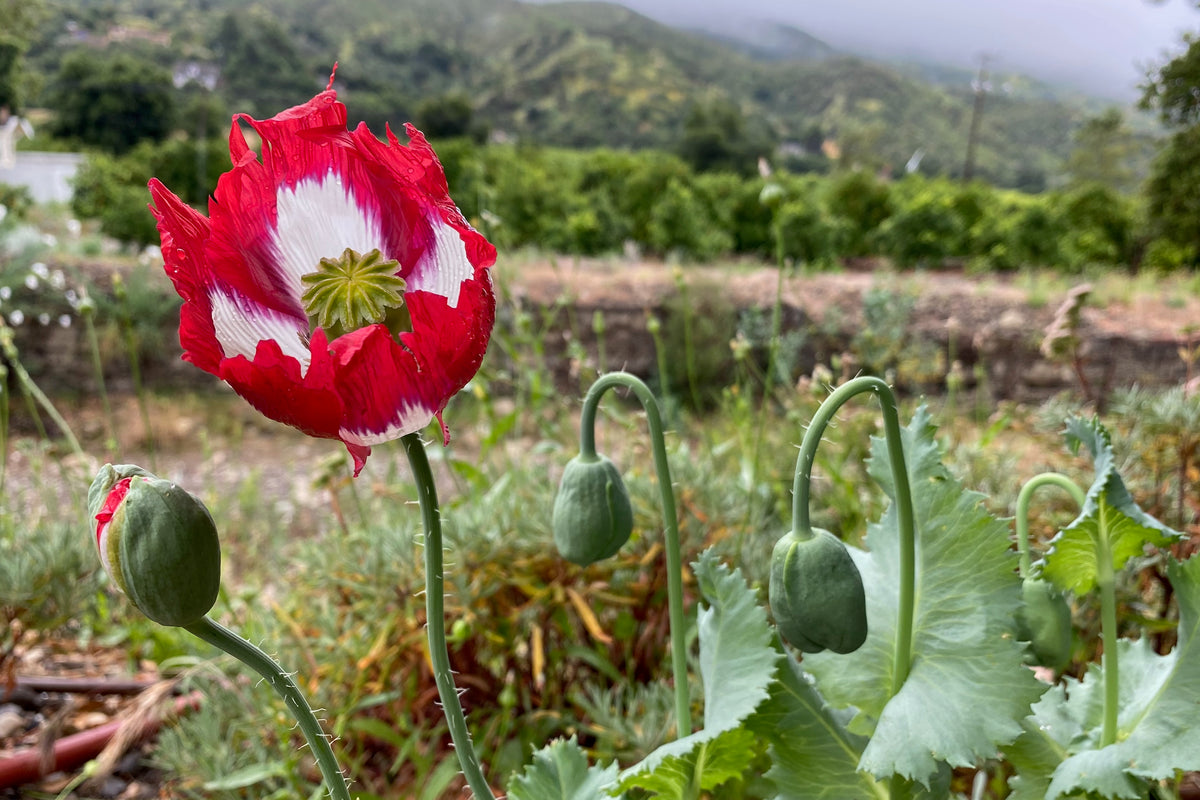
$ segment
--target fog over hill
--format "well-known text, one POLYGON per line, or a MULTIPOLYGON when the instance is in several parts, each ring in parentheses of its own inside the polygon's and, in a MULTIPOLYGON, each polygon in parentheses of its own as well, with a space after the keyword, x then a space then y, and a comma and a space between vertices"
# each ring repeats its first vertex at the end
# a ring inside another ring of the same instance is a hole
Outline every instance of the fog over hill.
POLYGON ((1008 72, 1019 72, 1107 99, 1128 102, 1136 99, 1146 68, 1163 61, 1165 54, 1180 50, 1183 32, 1200 30, 1200 11, 1188 0, 911 0, 901 3, 892 0, 618 0, 634 10, 676 26, 726 32, 733 20, 771 20, 793 25, 839 49, 881 58, 930 62, 969 68, 976 67, 985 53, 996 68, 1008 72))

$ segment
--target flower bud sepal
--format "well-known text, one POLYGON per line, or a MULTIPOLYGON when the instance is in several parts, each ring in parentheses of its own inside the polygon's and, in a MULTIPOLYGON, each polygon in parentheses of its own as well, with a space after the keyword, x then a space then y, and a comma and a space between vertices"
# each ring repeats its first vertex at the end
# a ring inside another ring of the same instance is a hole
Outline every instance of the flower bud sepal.
POLYGON ((843 654, 852 652, 862 645, 867 635, 866 598, 860 573, 844 544, 829 531, 817 528, 805 536, 792 531, 781 538, 773 550, 769 582, 769 603, 781 637, 802 652, 817 653, 826 649, 843 654))
POLYGON ((556 546, 564 558, 583 567, 615 555, 631 536, 633 527, 633 514, 630 499, 619 470, 611 460, 602 455, 581 453, 566 464, 553 510, 553 529, 556 546))
POLYGON ((180 487, 132 465, 104 465, 89 489, 89 514, 102 563, 112 579, 142 613, 159 624, 184 627, 200 621, 214 605, 220 588, 220 547, 215 524, 203 503, 180 487))

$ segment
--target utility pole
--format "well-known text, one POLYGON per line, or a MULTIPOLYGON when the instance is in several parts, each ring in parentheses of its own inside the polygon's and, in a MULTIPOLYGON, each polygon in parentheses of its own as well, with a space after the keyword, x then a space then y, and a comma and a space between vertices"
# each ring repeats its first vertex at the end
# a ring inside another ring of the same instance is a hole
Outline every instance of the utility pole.
POLYGON ((980 58, 980 66, 977 79, 971 83, 974 91, 974 102, 967 144, 966 158, 962 175, 962 179, 964 183, 970 182, 974 175, 976 154, 986 95, 990 88, 988 80, 988 64, 991 57, 987 54, 982 54, 980 58))

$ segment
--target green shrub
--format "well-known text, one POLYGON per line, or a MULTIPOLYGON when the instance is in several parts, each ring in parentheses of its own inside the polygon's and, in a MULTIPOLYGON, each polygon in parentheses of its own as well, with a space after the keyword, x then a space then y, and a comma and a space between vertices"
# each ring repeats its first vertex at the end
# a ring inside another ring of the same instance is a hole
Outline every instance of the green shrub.
POLYGON ((1067 234, 1064 244, 1064 253, 1069 266, 1078 269, 1090 264, 1129 265, 1132 260, 1134 245, 1134 222, 1132 204, 1108 187, 1098 184, 1088 184, 1063 197, 1063 219, 1066 224, 1067 234))
POLYGON ((10 185, 0 182, 0 204, 5 210, 3 218, 0 218, 0 223, 7 221, 12 222, 25 216, 34 203, 32 195, 26 187, 10 185))
POLYGON ((799 263, 822 266, 831 263, 838 254, 838 246, 844 228, 834 219, 813 199, 796 199, 785 202, 778 210, 778 221, 783 255, 799 263))
POLYGON ((146 209, 151 199, 146 185, 151 177, 156 177, 192 205, 203 205, 214 190, 219 176, 230 168, 227 144, 216 139, 199 142, 191 139, 173 139, 159 144, 144 142, 122 157, 93 153, 87 158, 75 177, 72 210, 81 217, 98 219, 103 233, 120 241, 140 245, 156 244, 159 240, 154 218, 146 209))
POLYGON ((732 245, 731 237, 715 223, 705 205, 692 189, 680 179, 673 179, 667 185, 665 191, 651 210, 647 224, 647 238, 645 243, 654 251, 661 255, 676 254, 690 260, 710 260, 729 251, 732 245))
POLYGON ((1049 198, 1037 198, 1027 203, 1021 211, 1016 214, 1013 221, 1010 241, 1014 252, 1013 260, 1016 266, 1054 266, 1061 262, 1061 247, 1065 232, 1065 221, 1057 210, 1053 195, 1049 198))
POLYGON ((1147 269, 1166 271, 1172 271, 1193 266, 1197 263, 1198 255, 1194 245, 1183 244, 1164 238, 1156 238, 1149 243, 1140 266, 1147 269))
POLYGON ((874 252, 874 239, 880 227, 895 211, 889 186, 867 171, 855 170, 839 173, 827 185, 827 206, 831 214, 843 222, 845 232, 840 255, 853 257, 869 255, 874 252))
POLYGON ((149 196, 146 185, 150 170, 140 168, 134 160, 93 153, 83 164, 75 177, 72 210, 81 217, 99 219, 102 233, 124 242, 145 245, 159 241, 154 219, 147 211, 149 196))
POLYGON ((927 182, 908 200, 899 204, 898 210, 882 226, 880 232, 881 250, 899 265, 904 267, 917 266, 938 267, 950 256, 957 254, 966 230, 962 219, 956 209, 954 195, 939 182, 927 182))

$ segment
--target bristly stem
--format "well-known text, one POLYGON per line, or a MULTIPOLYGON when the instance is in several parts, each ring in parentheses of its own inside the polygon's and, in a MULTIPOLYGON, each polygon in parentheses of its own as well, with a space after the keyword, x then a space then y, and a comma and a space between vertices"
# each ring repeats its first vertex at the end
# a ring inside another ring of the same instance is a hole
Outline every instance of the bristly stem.
POLYGON ((1022 578, 1032 577, 1032 561, 1030 553, 1028 512, 1034 492, 1043 486, 1056 486, 1068 492, 1081 509, 1086 501, 1086 494, 1081 488, 1066 476, 1059 473, 1042 473, 1028 480, 1020 490, 1016 503, 1016 530, 1019 559, 1019 573, 1022 578))
POLYGON ((97 391, 100 398, 105 419, 107 447, 110 452, 115 455, 118 449, 115 419, 107 391, 99 342, 94 322, 95 305, 85 291, 84 300, 80 307, 80 315, 83 320, 95 376, 97 391))
POLYGON ((333 753, 328 739, 314 713, 290 674, 262 650, 232 631, 206 617, 185 628, 197 637, 227 653, 259 673, 284 701, 304 735, 315 758, 331 798, 335 800, 351 800, 344 775, 333 753))
POLYGON ((692 336, 692 321, 693 307, 689 297, 689 288, 688 283, 681 270, 676 269, 675 276, 675 282, 681 298, 683 313, 684 355, 686 372, 692 405, 693 409, 699 409, 701 405, 696 372, 695 351, 692 336))
POLYGON ((823 402, 814 415, 802 441, 797 462, 793 491, 793 534, 802 537, 812 535, 809 510, 811 475, 817 449, 825 429, 840 407, 855 395, 865 392, 873 392, 879 397, 883 415, 885 440, 893 478, 900 533, 899 551, 900 563, 899 610, 890 697, 898 693, 907 679, 912 662, 912 637, 915 607, 915 528, 913 502, 903 450, 901 429, 895 395, 885 382, 874 376, 861 376, 839 387, 823 402))
POLYGON ((450 665, 447 645, 444 600, 443 543, 436 487, 429 461, 419 434, 411 433, 401 438, 414 477, 424 528, 425 594, 429 652, 436 684, 457 758, 470 789, 477 798, 495 799, 473 746, 450 665))
POLYGON ((640 378, 625 372, 613 372, 602 376, 592 385, 584 400, 580 424, 580 454, 595 457, 595 418, 600 398, 607 389, 618 386, 632 390, 644 408, 647 417, 664 517, 665 556, 667 564, 668 602, 673 674, 678 738, 691 734, 690 702, 682 586, 683 569, 676 509, 660 410, 654 395, 640 378))
POLYGON ((114 295, 119 303, 119 312, 118 321, 124 337, 126 352, 129 360, 131 376, 145 432, 147 449, 152 471, 156 471, 156 451, 154 431, 146 392, 141 373, 138 340, 130 310, 129 297, 119 274, 113 276, 113 285, 114 295))
MULTIPOLYGON (((768 345, 767 368, 763 378, 763 389, 750 457, 750 478, 747 482, 747 510, 743 531, 750 529, 754 513, 756 484, 758 480, 762 443, 769 413, 771 409, 781 343, 783 294, 785 265, 782 230, 778 220, 778 208, 772 211, 773 220, 771 227, 775 244, 777 278, 774 304, 772 308, 770 340, 768 345)), ((742 535, 739 533, 739 550, 742 535)))
POLYGON ((10 395, 7 386, 8 367, 0 359, 0 496, 4 496, 4 490, 6 481, 9 450, 10 395))
POLYGON ((1116 603, 1115 576, 1109 534, 1108 505, 1101 499, 1098 510, 1098 531, 1094 539, 1097 562, 1097 585, 1101 598, 1101 620, 1103 653, 1102 660, 1104 676, 1104 710, 1100 748, 1116 743, 1119 700, 1119 672, 1117 648, 1118 630, 1116 603))
MULTIPOLYGON (((45 411, 59 428, 69 447, 82 463, 86 463, 86 455, 66 420, 59 412, 47 395, 40 389, 21 363, 11 329, 0 323, 0 353, 9 361, 9 367, 16 375, 26 397, 37 402, 45 411)), ((46 432, 41 428, 39 419, 39 429, 44 438, 46 432)))

